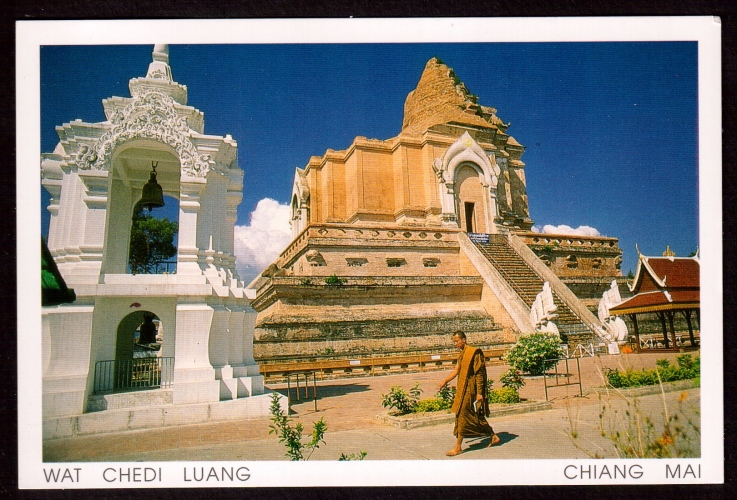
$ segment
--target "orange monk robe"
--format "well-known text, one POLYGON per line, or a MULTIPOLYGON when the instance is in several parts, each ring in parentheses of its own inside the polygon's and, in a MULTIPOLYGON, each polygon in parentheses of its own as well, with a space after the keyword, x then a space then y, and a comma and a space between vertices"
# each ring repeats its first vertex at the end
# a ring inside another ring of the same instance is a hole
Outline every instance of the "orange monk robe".
POLYGON ((453 434, 457 437, 473 437, 490 436, 494 433, 486 418, 489 414, 489 408, 487 400, 487 375, 483 353, 481 349, 467 346, 460 353, 457 363, 460 368, 458 374, 456 395, 451 410, 457 415, 453 434), (474 411, 473 404, 476 400, 478 394, 482 394, 481 408, 478 412, 474 411))

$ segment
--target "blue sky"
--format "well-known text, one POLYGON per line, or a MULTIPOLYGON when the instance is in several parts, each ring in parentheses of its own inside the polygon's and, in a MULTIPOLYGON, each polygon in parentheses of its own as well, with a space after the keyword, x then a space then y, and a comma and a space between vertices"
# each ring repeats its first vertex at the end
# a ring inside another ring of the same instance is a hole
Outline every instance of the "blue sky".
MULTIPOLYGON (((170 59, 174 80, 189 87, 188 104, 205 112, 205 133, 232 136, 239 144, 239 165, 245 171, 244 194, 237 225, 248 226, 259 201, 268 198, 287 204, 295 167, 304 167, 311 156, 348 147, 356 135, 385 140, 400 133, 405 97, 416 85, 428 58, 439 56, 485 105, 497 108, 500 119, 511 123, 508 132, 527 148, 524 157, 531 216, 537 225, 593 226, 603 235, 617 237, 624 252, 623 272, 636 268, 635 242, 644 254, 659 255, 668 244, 681 257, 698 247, 697 42, 691 42, 556 43, 205 45, 171 45, 170 59)), ((152 46, 48 46, 41 49, 41 151, 51 152, 59 140, 53 127, 78 118, 92 123, 105 120, 100 100, 112 96, 128 97, 128 79, 145 75, 151 57, 152 46)), ((42 234, 48 230, 46 209, 42 211, 42 234)), ((48 196, 42 189, 42 204, 47 204, 48 196)))

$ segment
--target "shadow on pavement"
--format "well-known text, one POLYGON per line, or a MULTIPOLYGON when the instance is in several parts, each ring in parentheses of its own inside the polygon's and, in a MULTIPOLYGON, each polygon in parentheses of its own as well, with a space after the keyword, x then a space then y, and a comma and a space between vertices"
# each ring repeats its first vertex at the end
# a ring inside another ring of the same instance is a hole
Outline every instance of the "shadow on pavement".
MULTIPOLYGON (((341 396, 349 394, 364 392, 368 391, 369 389, 368 385, 360 384, 349 384, 345 385, 335 385, 323 386, 317 385, 317 391, 318 401, 325 398, 341 396)), ((287 387, 279 387, 277 388, 268 388, 285 396, 287 395, 287 387)), ((303 384, 300 387, 300 396, 304 402, 305 389, 303 384)), ((294 386, 291 389, 292 398, 294 402, 297 402, 295 394, 296 390, 294 386)), ((313 399, 313 388, 311 384, 309 387, 309 400, 313 399)))
MULTIPOLYGON (((492 448, 498 448, 503 446, 507 443, 510 442, 518 437, 518 435, 505 432, 497 432, 496 435, 500 438, 500 442, 492 448)), ((489 443, 489 438, 483 438, 471 444, 468 447, 465 451, 471 451, 483 449, 488 447, 489 443)))

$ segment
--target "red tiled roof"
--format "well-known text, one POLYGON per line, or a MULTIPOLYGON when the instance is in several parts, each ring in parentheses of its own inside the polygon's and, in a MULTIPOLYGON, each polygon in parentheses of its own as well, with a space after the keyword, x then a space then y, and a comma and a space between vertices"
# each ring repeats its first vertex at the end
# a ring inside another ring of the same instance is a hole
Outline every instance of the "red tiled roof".
POLYGON ((700 286, 700 264, 696 259, 690 258, 675 258, 671 259, 667 257, 649 257, 648 263, 660 280, 665 279, 665 283, 669 290, 684 287, 688 288, 700 286))
POLYGON ((611 308, 609 312, 623 314, 655 311, 658 310, 676 309, 699 307, 700 301, 700 294, 699 290, 676 290, 668 292, 669 298, 664 291, 648 292, 638 294, 611 308))

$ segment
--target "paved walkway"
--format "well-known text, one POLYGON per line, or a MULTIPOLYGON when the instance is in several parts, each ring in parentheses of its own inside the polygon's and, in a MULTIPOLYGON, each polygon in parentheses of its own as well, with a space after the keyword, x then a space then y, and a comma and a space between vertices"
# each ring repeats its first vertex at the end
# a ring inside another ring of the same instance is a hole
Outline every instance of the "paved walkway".
MULTIPOLYGON (((318 412, 314 411, 314 402, 296 402, 292 406, 294 423, 302 422, 308 435, 314 421, 323 417, 328 427, 324 444, 312 455, 312 460, 336 460, 340 455, 366 451, 368 460, 391 459, 446 459, 444 452, 453 446, 452 423, 410 430, 402 430, 377 422, 374 416, 387 410, 381 406, 381 398, 394 384, 408 389, 418 381, 425 397, 432 396, 438 383, 447 375, 448 371, 426 372, 324 381, 318 381, 318 412)), ((674 361, 677 354, 642 354, 580 359, 584 397, 578 397, 578 386, 554 388, 549 394, 553 410, 497 418, 490 422, 502 440, 500 446, 485 449, 488 439, 466 441, 467 452, 454 459, 499 458, 584 458, 595 454, 610 457, 616 456, 610 441, 600 436, 599 417, 602 402, 592 388, 603 385, 600 373, 606 367, 651 368, 656 360, 665 357, 674 361), (578 434, 577 445, 568 437, 572 430, 578 434)), ((286 460, 283 447, 269 431, 269 418, 191 425, 53 440, 44 442, 44 461, 158 461, 181 460, 286 460)), ((656 395, 640 398, 640 410, 656 419, 663 413, 663 397, 656 395)), ((545 400, 543 380, 538 377, 526 379, 527 384, 520 392, 525 399, 545 400)), ((689 390, 682 404, 688 415, 697 418, 693 410, 699 408, 700 390, 689 390)), ((677 409, 682 393, 668 393, 665 399, 669 409, 677 409)), ((487 372, 495 381, 508 367, 491 365, 487 372)), ((623 413, 625 402, 614 397, 612 404, 623 413)), ((269 387, 284 394, 286 387, 282 384, 269 387)), ((695 441, 695 455, 699 453, 698 440, 695 441)))

